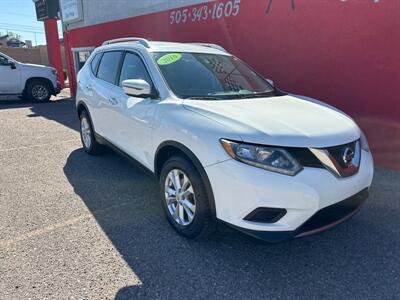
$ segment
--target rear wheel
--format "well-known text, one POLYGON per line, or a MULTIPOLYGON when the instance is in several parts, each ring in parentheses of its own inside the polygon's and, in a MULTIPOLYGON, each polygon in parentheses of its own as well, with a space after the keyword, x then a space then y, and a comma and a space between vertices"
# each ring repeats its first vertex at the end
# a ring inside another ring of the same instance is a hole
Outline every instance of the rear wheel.
POLYGON ((44 80, 38 80, 32 80, 27 84, 26 88, 25 95, 28 99, 39 102, 44 102, 49 101, 49 100, 51 96, 51 88, 49 84, 49 83, 44 80))
POLYGON ((88 154, 93 155, 101 153, 103 150, 103 146, 97 142, 95 138, 95 134, 93 128, 90 118, 86 110, 83 110, 80 115, 80 132, 82 144, 84 149, 88 154))
POLYGON ((214 231, 215 226, 215 222, 211 213, 208 196, 205 187, 200 175, 191 162, 181 156, 173 156, 165 163, 161 171, 160 178, 160 185, 162 200, 162 206, 169 222, 176 231, 182 235, 189 238, 194 238, 208 235, 214 231))

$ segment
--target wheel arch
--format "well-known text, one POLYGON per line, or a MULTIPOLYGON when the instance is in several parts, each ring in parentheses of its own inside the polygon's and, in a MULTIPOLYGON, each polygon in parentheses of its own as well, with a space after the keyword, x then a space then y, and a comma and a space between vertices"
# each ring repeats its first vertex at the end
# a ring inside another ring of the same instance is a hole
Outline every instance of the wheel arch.
POLYGON ((210 208, 212 213, 215 218, 216 216, 216 210, 215 201, 212 189, 212 187, 207 174, 203 166, 200 161, 192 151, 184 145, 178 142, 174 141, 165 141, 159 145, 157 149, 155 154, 154 165, 154 173, 157 179, 159 178, 163 164, 173 155, 180 154, 186 157, 194 166, 200 175, 202 180, 204 183, 209 201, 210 208))
POLYGON ((80 117, 80 113, 81 115, 82 111, 86 111, 89 117, 89 121, 94 132, 96 133, 94 124, 93 123, 93 122, 90 111, 88 107, 85 102, 81 100, 81 101, 78 102, 76 106, 76 108, 77 114, 79 119, 80 117))
POLYGON ((24 91, 22 92, 26 93, 26 90, 29 84, 34 81, 43 81, 47 83, 50 88, 51 95, 55 93, 55 89, 51 80, 45 77, 28 77, 30 78, 26 79, 24 87, 24 91))
POLYGON ((87 106, 83 101, 79 101, 76 106, 76 109, 78 116, 79 117, 83 110, 86 110, 89 115, 90 115, 90 114, 89 110, 87 106))

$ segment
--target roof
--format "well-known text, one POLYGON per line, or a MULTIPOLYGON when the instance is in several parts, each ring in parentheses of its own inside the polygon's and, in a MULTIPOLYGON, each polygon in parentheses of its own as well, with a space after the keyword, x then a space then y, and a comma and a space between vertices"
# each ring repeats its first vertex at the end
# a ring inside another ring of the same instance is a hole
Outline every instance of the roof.
POLYGON ((149 41, 144 39, 138 38, 122 38, 104 42, 102 46, 113 48, 117 45, 124 47, 124 46, 128 47, 133 45, 145 48, 148 52, 181 52, 204 53, 226 55, 230 55, 227 51, 220 46, 215 44, 201 43, 180 43, 176 42, 154 41, 149 41))
POLYGON ((14 37, 10 37, 9 35, 3 35, 5 36, 0 36, 0 40, 2 40, 2 45, 4 45, 4 42, 8 47, 12 46, 16 46, 18 47, 22 45, 26 45, 26 43, 14 37))
POLYGON ((22 41, 16 38, 12 37, 13 38, 9 38, 7 42, 8 43, 17 43, 25 45, 25 42, 22 41))
POLYGON ((206 53, 217 54, 230 55, 226 51, 222 50, 223 48, 217 45, 209 44, 205 45, 207 44, 193 43, 187 43, 165 42, 160 42, 156 41, 152 42, 149 42, 151 52, 171 52, 175 51, 180 52, 189 52, 206 53))

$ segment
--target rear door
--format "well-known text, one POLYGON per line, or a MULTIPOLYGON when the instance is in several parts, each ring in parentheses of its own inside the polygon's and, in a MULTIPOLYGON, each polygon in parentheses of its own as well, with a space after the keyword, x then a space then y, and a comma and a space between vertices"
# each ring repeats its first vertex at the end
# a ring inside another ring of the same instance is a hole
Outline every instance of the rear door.
POLYGON ((111 142, 117 145, 119 144, 115 131, 115 113, 114 106, 116 104, 112 95, 112 90, 116 87, 116 83, 122 51, 109 51, 102 54, 99 65, 95 71, 94 78, 91 82, 87 84, 86 88, 92 91, 91 102, 91 115, 96 132, 97 133, 111 142))

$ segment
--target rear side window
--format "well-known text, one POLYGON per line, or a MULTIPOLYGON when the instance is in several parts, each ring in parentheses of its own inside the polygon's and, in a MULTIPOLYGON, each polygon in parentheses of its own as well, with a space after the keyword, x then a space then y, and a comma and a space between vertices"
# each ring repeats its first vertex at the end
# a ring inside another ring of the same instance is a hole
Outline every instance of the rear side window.
POLYGON ((135 54, 130 53, 126 53, 126 55, 123 63, 119 82, 119 86, 122 86, 122 81, 126 80, 127 79, 142 79, 149 83, 152 86, 152 82, 148 72, 147 71, 145 66, 140 57, 135 54))
POLYGON ((101 53, 99 53, 94 56, 94 57, 91 61, 90 66, 91 64, 91 69, 93 73, 94 74, 96 75, 98 65, 101 57, 101 53))
POLYGON ((104 53, 101 59, 100 64, 98 68, 97 75, 98 78, 113 84, 115 84, 116 77, 119 65, 121 55, 121 51, 111 51, 113 52, 108 52, 104 53))

